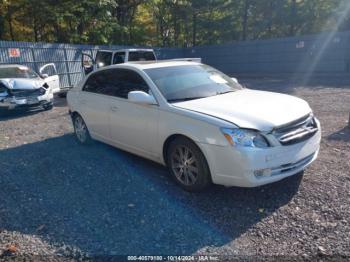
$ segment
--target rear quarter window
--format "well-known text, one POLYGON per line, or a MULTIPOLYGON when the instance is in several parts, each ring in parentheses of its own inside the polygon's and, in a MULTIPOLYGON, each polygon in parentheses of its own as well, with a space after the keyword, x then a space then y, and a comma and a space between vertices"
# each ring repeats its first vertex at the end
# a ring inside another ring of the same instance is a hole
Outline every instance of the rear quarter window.
POLYGON ((151 61, 156 60, 155 57, 154 53, 150 51, 131 51, 133 52, 129 52, 129 56, 128 61, 151 61))

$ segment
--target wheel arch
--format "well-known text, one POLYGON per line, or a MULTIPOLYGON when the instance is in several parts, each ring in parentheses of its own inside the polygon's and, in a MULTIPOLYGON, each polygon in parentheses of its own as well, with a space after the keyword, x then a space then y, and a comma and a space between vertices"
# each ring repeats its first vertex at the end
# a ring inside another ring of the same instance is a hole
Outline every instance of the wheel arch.
POLYGON ((167 137, 163 144, 162 154, 164 163, 167 165, 167 150, 171 142, 180 137, 182 137, 190 140, 196 144, 197 146, 197 144, 194 139, 193 139, 190 137, 189 136, 178 133, 174 134, 173 134, 167 137))
POLYGON ((70 113, 70 115, 72 119, 72 121, 75 117, 79 115, 80 117, 81 115, 76 111, 74 111, 70 113))
POLYGON ((176 134, 169 135, 163 144, 163 160, 166 166, 167 164, 168 166, 167 159, 167 150, 171 142, 180 137, 185 138, 189 140, 194 143, 203 155, 204 157, 204 159, 208 167, 209 171, 210 181, 213 182, 211 169, 210 166, 207 156, 206 152, 201 147, 196 139, 194 139, 187 135, 179 133, 174 133, 176 134))
POLYGON ((198 144, 198 140, 197 140, 190 136, 185 134, 178 133, 174 133, 174 134, 168 136, 165 140, 163 144, 162 153, 163 160, 166 165, 167 165, 167 150, 171 142, 180 137, 186 138, 195 144, 204 156, 208 165, 209 165, 206 154, 202 149, 200 145, 198 144))

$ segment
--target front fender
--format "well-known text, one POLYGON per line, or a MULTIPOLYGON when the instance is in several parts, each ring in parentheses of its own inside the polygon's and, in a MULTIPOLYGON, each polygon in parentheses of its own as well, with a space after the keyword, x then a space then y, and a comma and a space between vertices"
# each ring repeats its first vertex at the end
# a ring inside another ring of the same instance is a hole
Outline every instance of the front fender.
POLYGON ((160 114, 159 125, 159 136, 158 141, 159 155, 163 155, 163 148, 168 138, 174 135, 182 135, 187 137, 195 142, 199 147, 199 144, 207 144, 221 146, 225 146, 229 145, 227 141, 221 132, 219 127, 202 120, 196 119, 189 116, 184 115, 171 112, 163 112, 160 114))

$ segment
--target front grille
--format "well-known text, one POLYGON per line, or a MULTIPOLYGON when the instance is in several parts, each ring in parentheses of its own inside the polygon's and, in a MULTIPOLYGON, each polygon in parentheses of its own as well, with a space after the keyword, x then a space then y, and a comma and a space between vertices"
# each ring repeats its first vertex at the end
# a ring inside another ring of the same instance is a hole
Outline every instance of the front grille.
POLYGON ((318 129, 317 124, 315 118, 311 115, 307 115, 307 116, 292 122, 286 125, 277 128, 273 130, 273 134, 279 141, 282 145, 291 145, 302 142, 308 139, 314 135, 317 131, 318 129))
POLYGON ((15 96, 17 98, 21 98, 36 97, 44 95, 46 91, 44 88, 40 88, 38 89, 34 89, 30 90, 24 89, 13 89, 9 92, 11 92, 11 95, 15 96))

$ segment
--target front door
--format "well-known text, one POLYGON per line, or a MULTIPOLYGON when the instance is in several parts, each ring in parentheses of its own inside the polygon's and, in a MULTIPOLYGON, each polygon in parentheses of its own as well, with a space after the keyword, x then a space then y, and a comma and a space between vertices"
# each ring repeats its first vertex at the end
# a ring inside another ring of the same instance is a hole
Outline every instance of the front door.
POLYGON ((46 64, 39 69, 40 76, 41 75, 44 79, 45 83, 47 83, 47 84, 53 93, 58 93, 60 90, 60 86, 59 77, 56 69, 55 64, 51 63, 47 64, 46 64))
POLYGON ((94 69, 94 60, 92 56, 92 55, 82 52, 81 60, 81 64, 83 69, 84 74, 86 75, 93 71, 94 69))
POLYGON ((131 91, 141 91, 150 92, 149 87, 139 73, 135 71, 127 69, 108 69, 105 80, 107 85, 110 89, 110 94, 112 98, 109 105, 110 125, 110 133, 111 139, 115 145, 137 154, 155 156, 158 128, 159 111, 157 105, 142 105, 131 102, 127 99, 128 93, 131 91))

